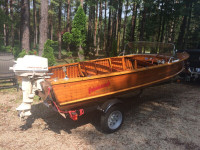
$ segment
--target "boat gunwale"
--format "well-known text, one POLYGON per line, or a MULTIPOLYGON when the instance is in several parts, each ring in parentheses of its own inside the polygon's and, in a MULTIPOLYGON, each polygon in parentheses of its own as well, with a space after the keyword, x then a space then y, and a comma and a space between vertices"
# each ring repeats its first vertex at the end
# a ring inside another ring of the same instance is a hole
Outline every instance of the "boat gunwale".
MULTIPOLYGON (((89 77, 85 77, 71 78, 67 80, 65 79, 59 79, 55 81, 50 81, 52 80, 54 79, 49 80, 52 85, 65 84, 73 82, 78 82, 87 80, 91 80, 100 78, 104 78, 108 77, 117 76, 121 75, 134 73, 136 72, 140 72, 146 70, 157 68, 163 67, 166 66, 170 66, 175 64, 178 63, 185 61, 187 58, 188 60, 189 55, 183 58, 178 61, 169 63, 167 61, 166 63, 153 66, 148 66, 141 68, 132 70, 128 70, 116 72, 107 73, 107 74, 98 75, 94 75, 89 77)), ((155 56, 155 55, 150 54, 150 55, 155 56)), ((100 60, 106 60, 104 59, 106 58, 102 59, 100 60)), ((147 55, 148 54, 144 54, 142 55, 147 55)), ((120 56, 120 57, 124 57, 125 56, 120 56)), ((114 57, 114 58, 118 58, 118 57, 114 57)), ((91 61, 95 61, 97 60, 93 60, 91 61)), ((180 53, 183 54, 185 53, 180 53)), ((59 66, 54 66, 57 67, 59 66)), ((141 55, 143 54, 139 54, 141 55)), ((108 57, 107 59, 109 59, 108 57)))
POLYGON ((143 56, 147 55, 148 57, 149 55, 156 56, 169 57, 171 56, 167 56, 155 54, 131 54, 123 56, 111 57, 98 59, 85 61, 73 63, 65 64, 54 66, 49 67, 49 71, 51 69, 59 68, 65 66, 70 66, 77 65, 83 62, 91 62, 104 60, 114 58, 122 58, 120 57, 124 58, 122 57, 138 56, 142 55, 143 56))

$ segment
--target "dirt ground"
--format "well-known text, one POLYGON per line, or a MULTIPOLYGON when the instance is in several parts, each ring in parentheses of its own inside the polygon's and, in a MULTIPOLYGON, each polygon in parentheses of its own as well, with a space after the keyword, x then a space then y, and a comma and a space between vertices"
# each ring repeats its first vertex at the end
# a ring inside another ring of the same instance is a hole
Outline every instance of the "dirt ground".
POLYGON ((43 103, 36 99, 32 107, 32 116, 28 117, 27 120, 20 121, 15 110, 16 107, 21 103, 22 93, 20 92, 16 92, 16 89, 2 90, 0 92, 0 149, 12 149, 16 150, 33 149, 46 149, 50 150, 61 149, 86 149, 118 149, 153 149, 151 150, 160 149, 200 150, 200 84, 176 83, 169 83, 145 89, 141 97, 134 97, 131 93, 124 98, 127 98, 134 102, 126 109, 124 123, 122 127, 119 131, 112 134, 104 134, 97 130, 92 123, 92 114, 83 116, 79 121, 75 122, 68 119, 65 119, 57 113, 46 107, 43 103))

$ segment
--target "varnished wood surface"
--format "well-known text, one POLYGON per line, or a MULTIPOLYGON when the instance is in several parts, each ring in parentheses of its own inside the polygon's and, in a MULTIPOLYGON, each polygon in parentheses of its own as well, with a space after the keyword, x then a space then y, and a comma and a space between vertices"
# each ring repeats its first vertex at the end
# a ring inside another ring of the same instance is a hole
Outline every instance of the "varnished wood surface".
POLYGON ((71 69, 72 73, 68 73, 70 78, 68 80, 64 79, 65 73, 57 68, 62 68, 62 66, 54 67, 50 68, 51 71, 57 69, 55 73, 59 74, 61 76, 57 76, 57 80, 54 79, 55 75, 49 81, 51 84, 57 103, 61 108, 66 109, 70 109, 66 106, 70 106, 83 102, 92 102, 93 99, 104 98, 111 95, 115 95, 120 94, 127 91, 133 90, 159 82, 167 79, 172 77, 178 73, 183 69, 184 65, 184 60, 188 59, 188 54, 184 53, 178 55, 180 60, 172 63, 168 63, 169 57, 160 56, 152 55, 138 55, 117 57, 78 63, 72 65, 77 67, 76 71, 71 69), (164 59, 167 62, 163 64, 157 64, 158 60, 162 60, 164 59))

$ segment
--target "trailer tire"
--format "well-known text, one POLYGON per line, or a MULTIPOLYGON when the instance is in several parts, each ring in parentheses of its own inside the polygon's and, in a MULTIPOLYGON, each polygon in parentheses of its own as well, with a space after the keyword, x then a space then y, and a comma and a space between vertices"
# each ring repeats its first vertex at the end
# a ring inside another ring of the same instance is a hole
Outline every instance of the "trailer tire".
POLYGON ((100 122, 101 126, 101 130, 105 133, 112 133, 120 129, 120 128, 123 123, 124 117, 123 109, 121 107, 117 106, 114 106, 112 107, 105 113, 101 115, 101 119, 100 122))

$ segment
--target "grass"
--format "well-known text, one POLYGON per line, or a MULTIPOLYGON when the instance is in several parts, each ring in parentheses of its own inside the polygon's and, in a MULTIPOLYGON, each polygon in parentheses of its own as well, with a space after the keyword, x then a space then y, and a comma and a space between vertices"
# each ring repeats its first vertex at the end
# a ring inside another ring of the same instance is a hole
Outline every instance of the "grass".
POLYGON ((33 103, 37 103, 40 102, 40 97, 36 95, 35 95, 33 99, 33 103))
POLYGON ((15 102, 16 103, 21 103, 23 98, 22 95, 16 99, 15 102))
POLYGON ((10 88, 6 89, 0 89, 0 93, 4 93, 13 92, 11 93, 16 92, 17 92, 17 89, 15 88, 10 88))

